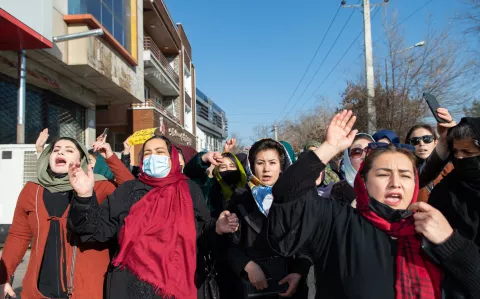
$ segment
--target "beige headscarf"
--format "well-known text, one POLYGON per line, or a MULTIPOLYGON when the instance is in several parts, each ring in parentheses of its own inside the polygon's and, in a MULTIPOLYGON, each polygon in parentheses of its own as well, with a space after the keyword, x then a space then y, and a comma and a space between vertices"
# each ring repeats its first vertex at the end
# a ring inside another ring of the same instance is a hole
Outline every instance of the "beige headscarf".
MULTIPOLYGON (((53 193, 64 192, 72 190, 73 188, 70 183, 68 174, 62 175, 56 175, 50 171, 49 164, 49 160, 51 152, 52 154, 53 147, 58 140, 68 140, 72 142, 80 148, 81 161, 80 161, 82 169, 87 173, 88 161, 88 152, 85 146, 79 143, 75 140, 71 138, 62 137, 53 142, 48 145, 42 153, 37 161, 36 169, 37 171, 37 179, 32 181, 35 183, 40 185, 48 190, 53 193)), ((103 176, 99 175, 95 174, 95 181, 108 180, 103 176)))

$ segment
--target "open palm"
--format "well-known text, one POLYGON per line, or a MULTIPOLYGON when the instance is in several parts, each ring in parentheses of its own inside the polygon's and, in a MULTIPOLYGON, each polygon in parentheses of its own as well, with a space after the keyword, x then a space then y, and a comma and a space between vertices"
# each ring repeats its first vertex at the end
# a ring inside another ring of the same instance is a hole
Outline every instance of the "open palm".
POLYGON ((353 115, 352 111, 343 110, 341 113, 336 114, 330 123, 326 133, 326 143, 332 146, 339 152, 343 151, 351 146, 355 137, 357 130, 352 130, 353 126, 356 121, 356 116, 353 115))
POLYGON ((74 163, 72 162, 69 166, 69 170, 68 172, 70 184, 71 184, 75 192, 81 197, 88 197, 92 196, 95 182, 95 180, 92 168, 89 165, 87 173, 80 167, 80 163, 74 163))

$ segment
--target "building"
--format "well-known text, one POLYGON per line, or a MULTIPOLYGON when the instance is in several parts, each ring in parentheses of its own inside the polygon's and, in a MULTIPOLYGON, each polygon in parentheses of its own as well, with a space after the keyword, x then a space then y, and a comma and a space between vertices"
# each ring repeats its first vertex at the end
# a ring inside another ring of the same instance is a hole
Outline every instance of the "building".
POLYGON ((132 104, 143 101, 143 62, 143 34, 143 1, 131 0, 108 1, 102 0, 71 0, 67 1, 35 0, 14 1, 0 0, 0 89, 0 129, 0 144, 16 143, 17 98, 18 80, 18 50, 26 50, 25 144, 34 144, 39 132, 48 126, 51 136, 66 136, 73 137, 89 146, 96 138, 96 107, 124 103, 132 104), (104 35, 61 42, 55 42, 52 37, 82 32, 99 28, 104 30, 104 35))
POLYGON ((223 143, 228 135, 228 123, 225 112, 201 91, 197 88, 196 92, 197 120, 196 127, 197 125, 197 151, 216 151, 223 152, 223 143))
MULTIPOLYGON (((195 68, 192 62, 192 50, 182 24, 174 23, 163 0, 153 0, 151 1, 143 1, 143 47, 142 52, 144 72, 144 82, 142 95, 143 101, 138 103, 119 105, 111 105, 102 110, 97 110, 97 129, 109 128, 112 133, 112 143, 118 152, 122 149, 124 140, 134 132, 144 129, 159 127, 165 135, 175 143, 196 148, 195 106, 191 99, 195 97, 195 68)), ((132 158, 135 165, 136 154, 132 158)), ((137 146, 135 152, 140 151, 137 146)))

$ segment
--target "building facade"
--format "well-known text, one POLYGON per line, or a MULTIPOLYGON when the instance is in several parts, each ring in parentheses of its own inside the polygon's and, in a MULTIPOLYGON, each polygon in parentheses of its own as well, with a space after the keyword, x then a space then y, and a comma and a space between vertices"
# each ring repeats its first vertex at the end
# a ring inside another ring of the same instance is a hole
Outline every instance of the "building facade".
POLYGON ((197 120, 196 126, 197 138, 197 151, 214 151, 223 152, 223 144, 228 135, 228 121, 226 117, 226 113, 199 89, 196 89, 196 96, 197 120))
MULTIPOLYGON (((150 128, 159 127, 164 135, 171 139, 174 143, 189 146, 196 148, 195 106, 191 99, 195 97, 195 68, 192 62, 192 50, 186 34, 182 25, 174 23, 163 0, 143 1, 143 46, 142 50, 144 74, 144 82, 142 94, 143 101, 139 103, 112 105, 97 110, 97 129, 102 130, 108 127, 112 133, 111 142, 117 152, 123 148, 123 141, 136 131, 150 128)), ((136 154, 132 156, 132 163, 137 164, 136 154)), ((140 149, 137 145, 133 152, 138 153, 140 149)))

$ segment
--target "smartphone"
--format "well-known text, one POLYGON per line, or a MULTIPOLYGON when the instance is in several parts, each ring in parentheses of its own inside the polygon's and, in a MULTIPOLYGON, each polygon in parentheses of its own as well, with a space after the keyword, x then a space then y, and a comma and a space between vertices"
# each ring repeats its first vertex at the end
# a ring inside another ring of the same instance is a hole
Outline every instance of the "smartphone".
POLYGON ((441 107, 440 106, 436 98, 436 97, 429 93, 423 93, 423 97, 427 103, 431 111, 435 118, 438 123, 448 123, 448 121, 443 119, 439 117, 437 113, 437 109, 441 107))
POLYGON ((102 137, 104 141, 106 141, 106 137, 109 133, 109 128, 105 128, 105 129, 101 136, 102 137))
MULTIPOLYGON (((12 275, 10 280, 10 284, 13 289, 13 287, 14 275, 12 275)), ((5 299, 12 299, 12 297, 10 295, 6 294, 5 297, 5 299)))

